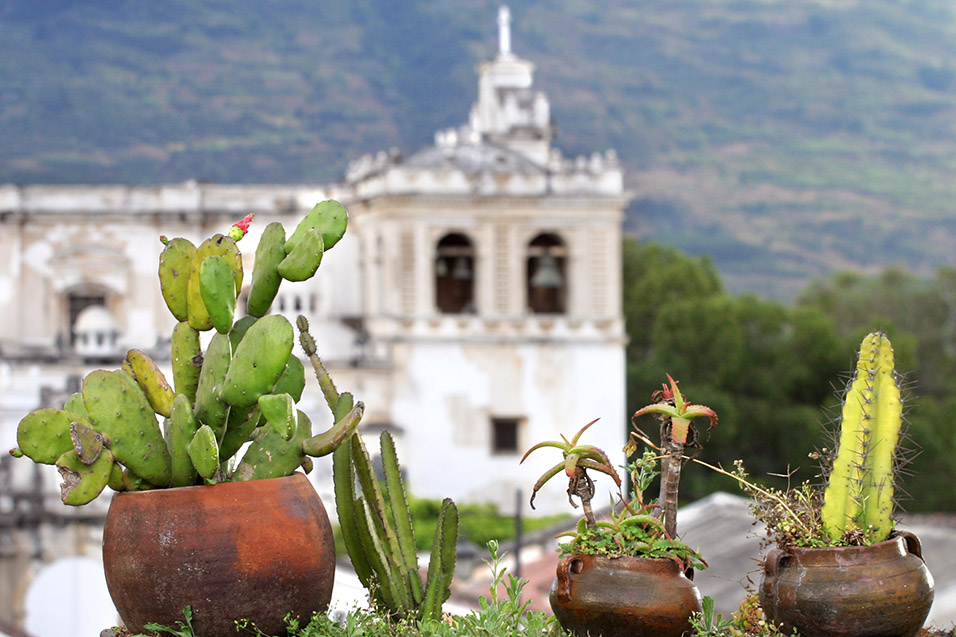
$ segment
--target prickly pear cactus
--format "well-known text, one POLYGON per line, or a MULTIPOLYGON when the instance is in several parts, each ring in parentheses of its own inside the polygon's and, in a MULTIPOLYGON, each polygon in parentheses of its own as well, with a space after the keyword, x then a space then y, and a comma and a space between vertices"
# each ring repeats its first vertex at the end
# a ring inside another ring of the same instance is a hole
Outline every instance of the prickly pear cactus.
POLYGON ((329 251, 340 240, 345 233, 348 222, 348 214, 345 208, 339 202, 332 200, 326 200, 315 205, 300 222, 295 230, 285 243, 285 254, 291 254, 310 230, 316 230, 321 236, 324 249, 329 251))
POLYGON ((63 480, 62 499, 66 504, 79 505, 92 501, 107 485, 118 492, 286 476, 300 467, 311 472, 314 457, 330 454, 353 436, 365 408, 348 393, 338 394, 319 358, 302 316, 303 343, 311 344, 305 355, 309 358, 333 418, 333 426, 313 436, 311 419, 296 407, 306 386, 305 365, 294 353, 295 330, 285 317, 268 313, 283 281, 305 281, 315 274, 327 250, 340 240, 347 224, 347 212, 338 202, 326 201, 308 212, 287 242, 284 227, 277 221, 266 226, 257 249, 248 299, 249 315, 236 318, 237 301, 243 282, 242 256, 237 244, 247 233, 253 214, 196 246, 185 238, 164 238, 158 273, 163 300, 177 322, 170 338, 172 386, 148 353, 132 348, 117 371, 96 370, 85 377, 81 392, 71 395, 63 409, 39 409, 21 419, 12 455, 57 466, 63 480), (201 332, 215 328, 212 338, 202 339, 201 332), (249 443, 241 460, 234 456, 249 443))

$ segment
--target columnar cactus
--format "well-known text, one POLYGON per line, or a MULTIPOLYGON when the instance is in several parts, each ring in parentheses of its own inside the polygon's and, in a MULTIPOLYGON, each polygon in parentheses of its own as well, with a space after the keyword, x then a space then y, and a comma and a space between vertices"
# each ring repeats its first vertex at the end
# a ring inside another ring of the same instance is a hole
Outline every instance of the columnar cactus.
POLYGON ((398 619, 440 619, 443 602, 449 597, 455 563, 458 528, 458 512, 453 500, 446 498, 441 506, 424 586, 419 573, 414 533, 393 440, 387 431, 380 436, 381 454, 384 471, 384 488, 376 476, 368 452, 360 435, 352 435, 350 444, 343 444, 333 453, 333 474, 337 512, 347 551, 358 576, 376 604, 398 619), (360 493, 355 493, 356 477, 360 493))
POLYGON ((898 380, 894 366, 894 353, 889 340, 883 332, 872 332, 863 339, 854 378, 849 386, 843 403, 839 443, 825 492, 821 516, 826 533, 835 541, 855 527, 876 541, 884 539, 891 533, 893 526, 894 463, 902 422, 902 404, 898 380))
POLYGON ((312 344, 305 352, 312 362, 335 423, 330 429, 313 437, 310 418, 295 408, 305 385, 304 365, 293 353, 295 329, 283 315, 267 315, 283 280, 303 281, 315 274, 325 251, 335 245, 347 229, 347 211, 336 201, 317 204, 300 222, 288 241, 281 223, 270 223, 263 233, 252 274, 248 316, 235 319, 236 303, 243 281, 242 257, 236 243, 247 233, 252 214, 236 224, 225 234, 217 234, 196 246, 185 238, 161 239, 164 244, 158 271, 163 299, 177 321, 171 337, 172 387, 148 355, 137 349, 130 350, 119 371, 95 370, 84 379, 81 392, 70 397, 63 409, 41 409, 26 416, 18 427, 16 457, 25 455, 39 463, 56 464, 63 478, 62 494, 65 504, 87 504, 108 485, 117 490, 145 489, 285 476, 302 467, 309 470, 312 457, 329 454, 355 431, 365 407, 349 394, 337 394, 317 355, 304 318, 298 322, 303 345, 312 344), (200 331, 216 330, 204 353, 200 344, 200 331), (252 443, 237 465, 233 457, 248 441, 252 443))

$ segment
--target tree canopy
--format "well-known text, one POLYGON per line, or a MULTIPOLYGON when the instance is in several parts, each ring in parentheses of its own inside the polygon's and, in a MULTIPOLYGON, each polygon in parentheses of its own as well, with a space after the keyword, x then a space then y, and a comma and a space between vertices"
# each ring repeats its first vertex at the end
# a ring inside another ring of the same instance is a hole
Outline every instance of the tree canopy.
MULTIPOLYGON (((624 307, 629 338, 626 361, 629 411, 643 405, 669 374, 680 381, 685 396, 716 409, 721 421, 704 442, 703 458, 728 465, 740 457, 754 476, 779 484, 821 480, 818 462, 808 454, 831 445, 841 396, 863 335, 873 329, 885 329, 892 340, 906 395, 910 437, 907 448, 919 454, 907 469, 919 474, 920 490, 910 489, 911 500, 901 504, 910 511, 956 509, 956 491, 949 486, 956 469, 956 428, 946 415, 956 400, 956 270, 942 268, 932 280, 924 280, 895 267, 873 277, 844 272, 813 282, 793 305, 726 292, 713 265, 706 259, 689 257, 672 248, 628 239, 624 247, 624 307)), ((681 495, 691 500, 715 490, 737 491, 734 483, 705 472, 687 472, 681 495)))

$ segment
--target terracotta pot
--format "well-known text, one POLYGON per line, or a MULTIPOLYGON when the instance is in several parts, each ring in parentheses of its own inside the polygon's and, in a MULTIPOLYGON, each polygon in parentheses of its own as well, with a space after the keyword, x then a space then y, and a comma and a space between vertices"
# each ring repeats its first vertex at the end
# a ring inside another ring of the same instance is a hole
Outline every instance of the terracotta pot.
POLYGON ((551 608, 563 627, 579 635, 614 637, 679 637, 686 631, 690 631, 689 617, 693 612, 702 610, 700 592, 674 560, 630 557, 613 558, 576 554, 563 557, 559 562, 550 595, 551 608))
POLYGON ((307 621, 313 612, 325 612, 331 597, 335 563, 333 536, 324 506, 305 475, 298 473, 282 478, 117 494, 113 497, 105 523, 103 545, 104 568, 109 592, 122 620, 133 632, 140 632, 148 621, 170 626, 183 619, 182 609, 191 605, 195 630, 201 636, 235 635, 235 620, 249 618, 266 634, 284 634, 283 617, 290 611, 307 621))
POLYGON ((769 618, 785 626, 785 635, 795 627, 803 637, 851 635, 858 637, 905 637, 917 635, 928 615, 934 596, 934 581, 922 559, 919 539, 911 533, 901 532, 888 540, 866 547, 804 548, 774 549, 764 559, 762 580, 759 593, 761 603, 769 618))

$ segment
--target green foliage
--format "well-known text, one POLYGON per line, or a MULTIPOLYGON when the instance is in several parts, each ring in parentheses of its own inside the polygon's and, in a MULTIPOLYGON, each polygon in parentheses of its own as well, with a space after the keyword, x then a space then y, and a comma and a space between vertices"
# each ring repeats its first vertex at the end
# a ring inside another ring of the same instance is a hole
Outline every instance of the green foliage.
MULTIPOLYGON (((792 483, 819 482, 817 462, 807 458, 807 452, 830 444, 820 425, 832 421, 835 406, 834 387, 841 387, 862 337, 875 327, 892 332, 897 368, 907 372, 903 386, 918 393, 918 408, 907 413, 908 431, 921 449, 906 468, 919 476, 921 489, 909 491, 908 511, 951 510, 956 508, 956 497, 947 480, 956 470, 956 437, 948 418, 956 403, 956 269, 940 268, 932 279, 919 278, 897 267, 876 275, 839 273, 812 283, 793 307, 751 296, 732 296, 716 288, 694 295, 668 297, 649 294, 644 309, 635 290, 662 289, 647 284, 667 270, 651 257, 669 251, 691 265, 694 261, 673 250, 628 240, 625 244, 625 306, 629 339, 627 378, 629 413, 647 401, 647 390, 667 371, 682 379, 682 388, 721 414, 721 434, 707 441, 708 457, 725 466, 742 457, 763 484, 786 492, 792 483), (768 475, 787 473, 788 479, 768 475)), ((691 500, 716 490, 737 490, 734 481, 695 472, 682 479, 682 495, 691 500)), ((699 271, 712 267, 698 261, 699 271)), ((692 282, 702 273, 687 275, 692 282)))
POLYGON ((695 637, 719 637, 725 633, 733 624, 733 620, 724 620, 720 614, 715 614, 714 609, 714 601, 712 597, 706 596, 702 600, 702 611, 693 613, 690 620, 691 625, 694 630, 695 637))
POLYGON ((498 543, 492 539, 487 545, 491 555, 490 560, 485 561, 492 573, 492 580, 489 587, 489 597, 479 596, 479 610, 443 623, 427 622, 423 627, 423 634, 477 636, 489 635, 502 636, 534 635, 558 637, 566 634, 553 616, 547 613, 529 610, 531 599, 523 600, 522 595, 527 581, 506 572, 506 568, 501 563, 504 554, 498 555, 498 543), (503 587, 504 597, 499 592, 503 587))
POLYGON ((623 307, 630 337, 627 348, 629 360, 643 358, 648 354, 653 341, 652 332, 661 308, 670 303, 685 299, 701 300, 722 293, 722 285, 717 272, 709 261, 687 257, 673 248, 651 243, 638 243, 634 238, 624 238, 622 261, 624 283, 623 292, 623 307))
POLYGON ((192 611, 191 607, 187 605, 183 610, 183 614, 185 621, 176 621, 177 628, 173 628, 155 623, 149 623, 145 624, 144 628, 151 631, 158 631, 161 633, 167 633, 175 637, 197 637, 191 624, 192 618, 192 611))
MULTIPOLYGON (((691 291, 673 296, 651 296, 635 319, 642 298, 627 292, 634 303, 626 306, 628 337, 646 343, 642 349, 628 349, 627 378, 629 413, 647 402, 649 387, 656 387, 666 371, 681 380, 684 391, 721 414, 721 434, 705 440, 708 457, 728 466, 739 457, 747 458, 752 470, 759 475, 801 469, 808 474, 798 476, 798 480, 811 478, 814 467, 807 467, 806 441, 819 439, 820 423, 827 416, 820 406, 832 399, 832 383, 837 379, 854 351, 854 344, 836 334, 831 317, 812 305, 792 307, 750 296, 733 296, 722 291, 719 281, 696 295, 691 291)), ((648 280, 671 276, 659 259, 642 256, 662 254, 660 246, 634 243, 624 249, 632 254, 625 263, 648 265, 643 268, 625 266, 625 290, 648 289, 648 280)), ((692 500, 714 490, 737 490, 734 483, 696 472, 681 481, 682 496, 692 500)), ((711 265, 685 258, 679 270, 692 280, 710 280, 711 265)), ((682 289, 679 280, 660 289, 682 289)), ((682 258, 676 252, 670 260, 682 258)))
MULTIPOLYGON (((495 504, 470 504, 459 505, 459 533, 462 540, 466 540, 477 546, 486 546, 491 540, 501 543, 511 540, 516 534, 515 520, 514 516, 501 514, 495 504)), ((433 536, 441 504, 439 500, 409 497, 409 509, 415 526, 416 547, 418 551, 430 551, 433 536)), ((567 520, 568 515, 559 514, 546 516, 522 517, 522 531, 530 533, 553 526, 563 520, 567 520)))
POLYGON ((659 523, 648 516, 639 517, 612 514, 609 520, 601 520, 594 529, 579 525, 578 530, 572 534, 574 540, 559 544, 559 551, 562 555, 569 554, 599 555, 613 558, 628 556, 632 557, 673 559, 679 562, 683 568, 705 569, 707 565, 696 551, 681 541, 667 537, 659 523))
MULTIPOLYGON (((776 625, 766 620, 756 593, 750 593, 741 603, 730 619, 723 619, 721 615, 714 612, 714 602, 712 598, 705 596, 702 600, 703 612, 695 612, 691 617, 690 622, 693 629, 692 637, 770 637, 786 635, 776 625)), ((799 637, 797 630, 793 629, 789 637, 799 637)))

